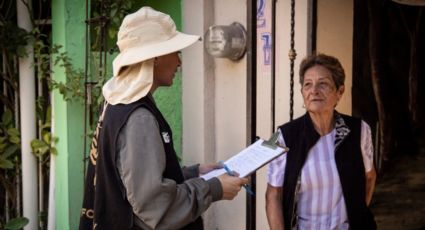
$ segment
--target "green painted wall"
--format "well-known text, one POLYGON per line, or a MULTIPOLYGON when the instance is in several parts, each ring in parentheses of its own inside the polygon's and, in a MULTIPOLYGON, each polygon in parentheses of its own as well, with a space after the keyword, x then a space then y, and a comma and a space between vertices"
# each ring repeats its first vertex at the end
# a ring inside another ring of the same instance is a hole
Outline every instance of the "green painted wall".
MULTIPOLYGON (((65 102, 57 90, 53 94, 53 106, 54 122, 53 127, 54 133, 59 139, 57 144, 58 154, 56 158, 56 171, 55 190, 56 212, 56 229, 66 230, 69 229, 78 229, 79 215, 82 203, 83 185, 84 180, 83 171, 83 138, 84 129, 83 124, 84 112, 82 103, 65 102)), ((63 45, 62 51, 67 52, 68 57, 72 59, 73 66, 78 69, 84 69, 85 26, 84 22, 85 16, 85 0, 52 0, 52 36, 53 44, 63 45)), ((58 81, 66 81, 66 74, 63 68, 57 66, 52 70, 54 71, 53 78, 58 81)))

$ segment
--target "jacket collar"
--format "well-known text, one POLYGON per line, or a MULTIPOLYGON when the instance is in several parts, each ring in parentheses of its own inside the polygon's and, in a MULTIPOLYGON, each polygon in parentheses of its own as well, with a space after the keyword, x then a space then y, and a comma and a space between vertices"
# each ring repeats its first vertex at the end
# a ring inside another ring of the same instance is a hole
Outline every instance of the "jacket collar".
MULTIPOLYGON (((335 152, 339 146, 348 135, 349 135, 350 131, 349 127, 346 124, 341 114, 335 110, 334 112, 335 128, 336 132, 335 139, 335 152)), ((313 135, 317 138, 312 138, 317 141, 318 137, 320 137, 320 136, 314 128, 314 126, 310 116, 308 112, 306 113, 307 121, 307 130, 313 130, 313 135)))

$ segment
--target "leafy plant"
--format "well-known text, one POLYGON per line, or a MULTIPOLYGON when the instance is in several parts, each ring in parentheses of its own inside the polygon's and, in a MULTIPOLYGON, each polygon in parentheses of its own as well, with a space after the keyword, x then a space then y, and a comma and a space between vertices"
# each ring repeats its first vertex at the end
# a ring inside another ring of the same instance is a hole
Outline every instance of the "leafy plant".
POLYGON ((35 139, 31 141, 31 145, 32 151, 37 157, 42 157, 46 155, 47 154, 52 154, 57 155, 57 150, 54 146, 55 142, 56 144, 59 138, 52 136, 51 129, 51 108, 49 105, 45 116, 42 116, 45 118, 45 122, 39 128, 41 132, 41 139, 35 139))
MULTIPOLYGON (((105 1, 97 0, 92 1, 92 16, 95 20, 91 27, 94 35, 92 40, 91 47, 94 51, 102 49, 102 44, 105 38, 105 34, 109 39, 109 44, 112 44, 116 38, 117 34, 119 28, 123 18, 130 12, 133 6, 133 1, 124 0, 120 0, 112 1, 106 5, 105 1)), ((114 47, 116 45, 110 45, 114 47)))
POLYGON ((26 226, 29 222, 29 220, 27 218, 23 217, 19 217, 11 220, 4 225, 4 229, 7 230, 17 230, 21 229, 26 226))
POLYGON ((19 130, 14 127, 12 116, 12 112, 10 110, 6 110, 3 114, 0 124, 0 169, 12 169, 14 166, 13 159, 19 152, 21 144, 20 138, 20 134, 19 130))
POLYGON ((18 27, 16 24, 9 21, 4 20, 0 20, 0 48, 2 51, 6 51, 6 52, 15 54, 20 57, 24 56, 26 55, 25 44, 26 46, 28 40, 31 37, 29 33, 23 29, 18 27))

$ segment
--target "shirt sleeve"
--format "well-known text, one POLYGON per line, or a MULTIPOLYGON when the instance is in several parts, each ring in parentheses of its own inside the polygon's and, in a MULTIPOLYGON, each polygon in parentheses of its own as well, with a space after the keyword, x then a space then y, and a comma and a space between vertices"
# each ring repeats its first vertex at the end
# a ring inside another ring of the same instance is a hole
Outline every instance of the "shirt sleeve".
POLYGON ((154 116, 146 108, 139 108, 132 113, 129 118, 124 128, 120 131, 117 144, 118 148, 118 152, 117 167, 126 191, 127 198, 133 210, 136 220, 136 224, 147 225, 139 227, 153 229, 178 229, 193 221, 198 217, 210 206, 211 202, 219 199, 222 194, 221 185, 217 178, 207 181, 200 178, 195 178, 187 180, 182 184, 178 184, 173 180, 161 177, 166 166, 166 156, 161 137, 158 130, 159 126, 154 116))
POLYGON ((197 165, 187 166, 183 167, 182 169, 185 180, 192 178, 199 177, 199 164, 195 164, 197 165))
MULTIPOLYGON (((268 168, 267 177, 268 183, 274 187, 282 187, 283 185, 284 179, 284 175, 286 164, 286 158, 287 154, 283 154, 274 160, 269 163, 268 168)), ((279 131, 278 141, 279 145, 284 146, 286 146, 283 136, 279 128, 278 133, 279 131)))
POLYGON ((369 126, 366 122, 362 121, 361 126, 361 148, 363 160, 365 168, 365 171, 368 172, 373 169, 373 153, 374 151, 372 141, 371 130, 369 126))

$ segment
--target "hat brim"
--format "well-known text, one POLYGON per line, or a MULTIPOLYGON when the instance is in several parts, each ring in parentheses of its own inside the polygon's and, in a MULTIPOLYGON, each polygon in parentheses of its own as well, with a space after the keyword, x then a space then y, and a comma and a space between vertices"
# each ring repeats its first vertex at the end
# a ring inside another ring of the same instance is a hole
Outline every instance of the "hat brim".
POLYGON ((114 59, 113 64, 113 72, 114 76, 118 76, 119 71, 122 67, 132 65, 156 57, 164 55, 178 51, 183 49, 189 46, 199 40, 200 36, 185 34, 177 31, 177 35, 170 39, 165 41, 145 46, 129 48, 122 52, 114 59))

